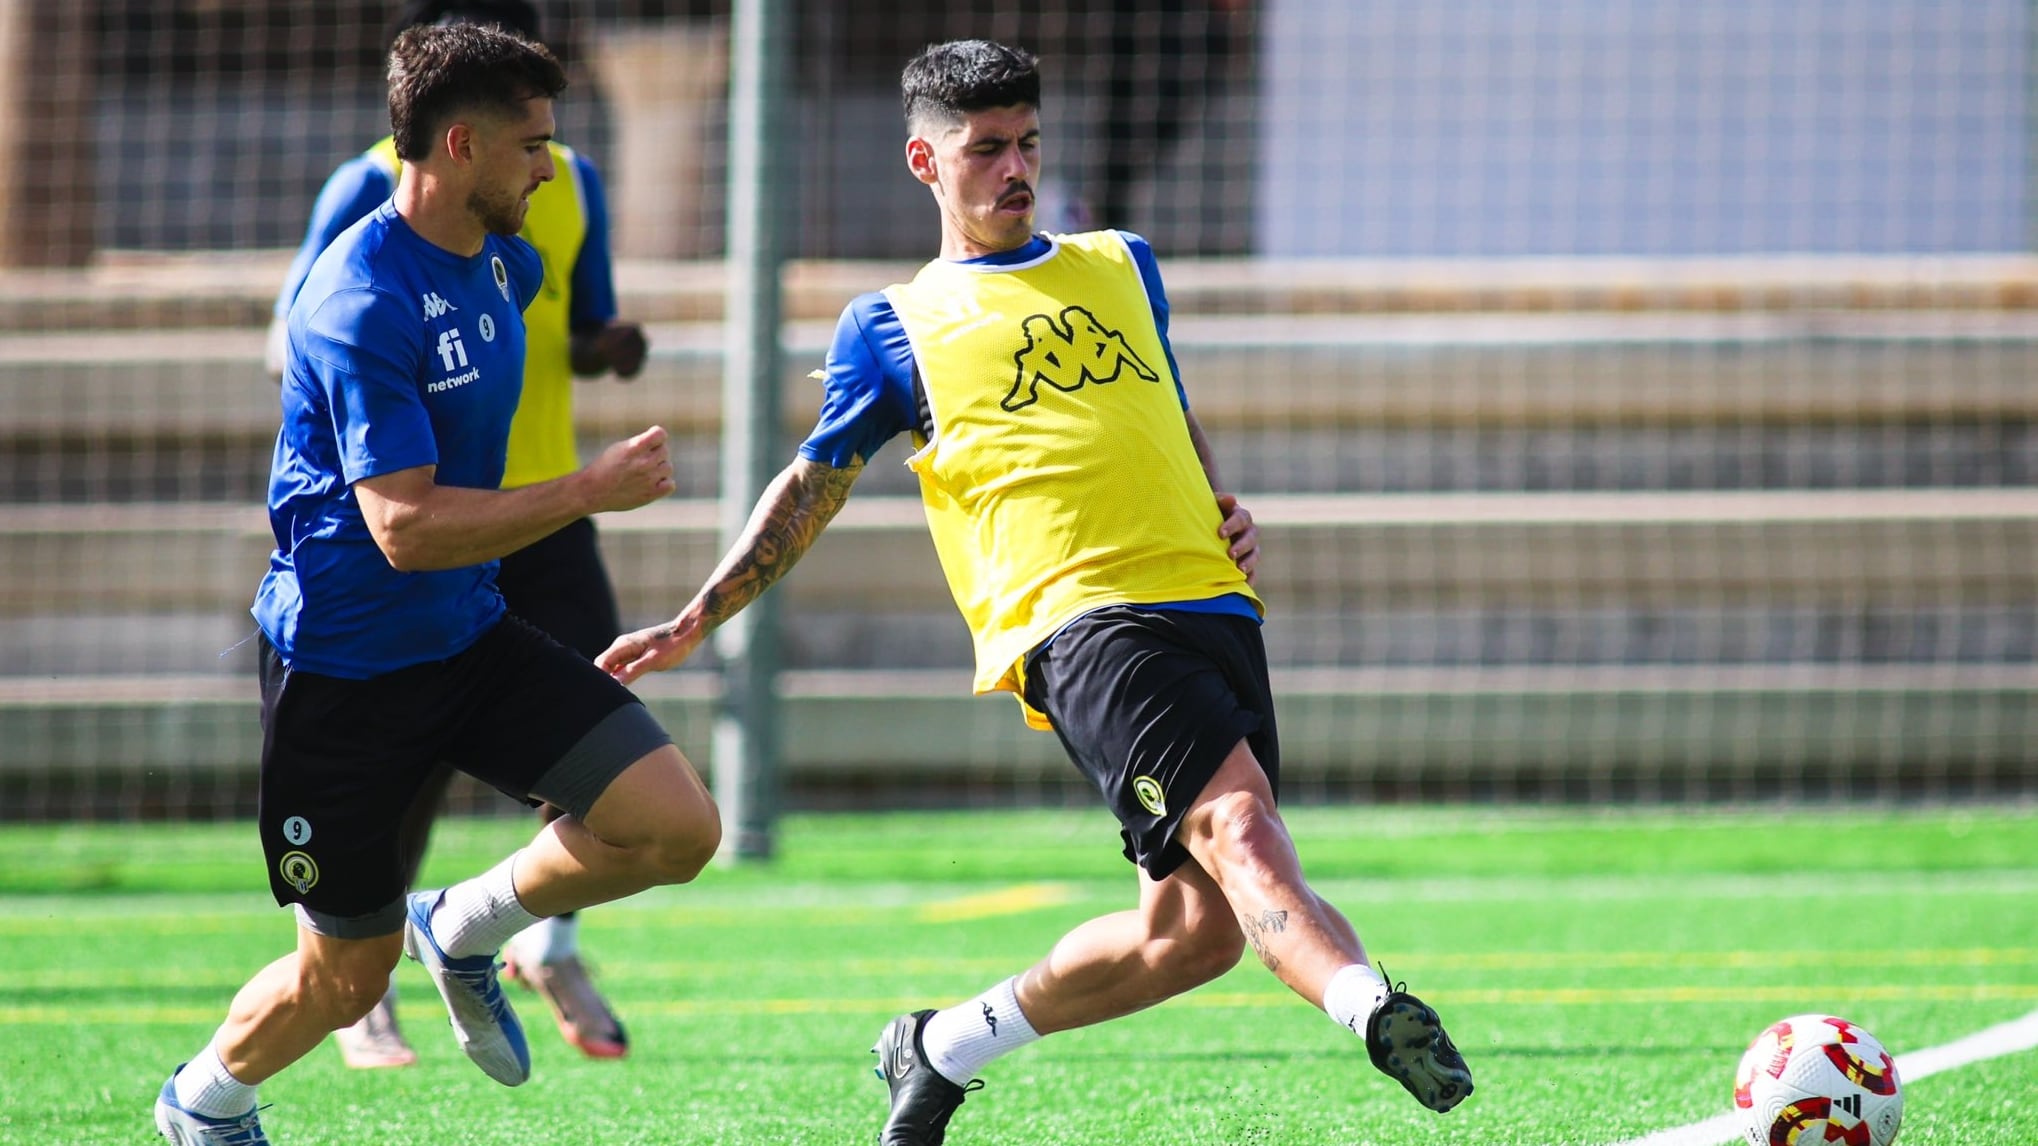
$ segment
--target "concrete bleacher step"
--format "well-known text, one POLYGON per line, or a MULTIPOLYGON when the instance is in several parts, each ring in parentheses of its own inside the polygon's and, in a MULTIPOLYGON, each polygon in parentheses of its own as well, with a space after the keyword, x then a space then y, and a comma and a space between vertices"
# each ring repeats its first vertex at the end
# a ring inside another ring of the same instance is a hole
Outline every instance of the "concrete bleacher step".
MULTIPOLYGON (((1248 502, 1263 530, 1262 590, 1279 608, 1346 610, 1654 606, 1764 602, 1796 606, 2031 605, 2038 593, 2038 489, 1783 492, 1268 496, 1248 502)), ((0 616, 148 613, 236 613, 246 609, 273 544, 261 508, 213 504, 0 505, 0 616)), ((905 614, 938 612, 948 606, 947 591, 916 499, 865 496, 852 500, 783 586, 793 609, 905 614)), ((626 618, 656 618, 677 609, 720 556, 716 503, 672 500, 599 519, 605 554, 626 618)))
MULTIPOLYGON (((1819 666, 1276 671, 1284 782, 1357 781, 1504 786, 1510 776, 1541 772, 1577 777, 1637 775, 1673 788, 1840 773, 1892 782, 1933 774, 1981 779, 2018 774, 2038 729, 2038 665, 1994 666, 1819 666)), ((1010 697, 970 697, 966 671, 782 673, 781 765, 790 780, 907 775, 955 782, 1060 777, 1068 767, 1055 737, 1025 729, 1010 697)), ((0 678, 0 780, 58 773, 252 772, 260 754, 256 691, 252 679, 209 676, 79 677, 49 681, 0 678)), ((717 683, 711 673, 683 671, 646 678, 637 688, 688 755, 704 767, 717 683)))
MULTIPOLYGON (((1176 344, 1198 416, 1210 431, 1228 478, 1242 488, 1329 493, 1475 489, 1584 489, 2015 485, 2038 480, 2038 313, 1907 312, 1896 314, 1328 316, 1191 317, 1176 323, 1176 344)), ((0 501, 259 499, 278 417, 274 389, 261 372, 259 331, 193 329, 0 334, 0 501)), ((585 452, 656 422, 675 433, 676 477, 685 496, 711 496, 719 474, 721 328, 711 323, 656 325, 652 359, 639 380, 581 386, 576 410, 585 452)), ((812 321, 788 326, 783 431, 787 449, 812 424, 821 388, 804 375, 823 359, 830 326, 812 321)), ((865 479, 885 492, 904 492, 908 476, 885 464, 865 479)))
MULTIPOLYGON (((1210 425, 1252 427, 1667 425, 1817 421, 1886 422, 1914 418, 2038 416, 2038 394, 2027 382, 2038 366, 2038 313, 1901 312, 1833 315, 1369 315, 1184 318, 1171 335, 1198 416, 1210 425)), ((278 419, 274 388, 261 369, 261 331, 245 328, 0 334, 0 435, 25 439, 66 437, 173 442, 189 435, 272 437, 278 419)), ((588 385, 579 392, 579 422, 590 433, 625 433, 655 421, 679 433, 717 428, 721 417, 722 328, 715 324, 653 324, 647 371, 633 383, 588 385)), ((833 324, 804 321, 785 328, 787 427, 804 430, 818 407, 819 387, 805 376, 824 359, 833 324)))
MULTIPOLYGON (((1939 309, 1990 312, 2038 309, 2038 259, 2027 254, 1602 257, 1210 259, 1175 258, 1163 252, 1171 308, 1175 314, 1334 314, 1603 312, 1778 313, 1939 309)), ((267 320, 293 252, 289 250, 167 252, 110 250, 83 269, 18 269, 0 281, 0 329, 26 331, 259 326, 267 320)), ((620 312, 638 321, 712 321, 720 319, 727 288, 721 262, 621 258, 614 264, 620 312)), ((909 261, 795 261, 782 274, 784 312, 790 319, 831 320, 854 295, 912 277, 919 264, 909 261)))
MULTIPOLYGON (((1642 602, 1557 604, 1490 608, 1477 603, 1419 608, 1347 607, 1276 600, 1262 630, 1270 664, 1283 670, 1362 665, 1401 668, 1713 665, 1752 663, 1865 664, 1998 664, 2038 662, 2038 601, 1861 604, 1842 599, 1807 602, 1748 600, 1722 595, 1716 601, 1667 606, 1642 602)), ((245 610, 201 613, 83 613, 0 617, 0 677, 161 674, 247 674, 256 665, 256 627, 245 610)), ((918 611, 876 610, 847 604, 838 608, 798 607, 781 633, 779 663, 787 669, 836 671, 962 669, 973 661, 969 632, 951 606, 918 611)), ((713 665, 713 650, 704 650, 698 663, 713 665)))
MULTIPOLYGON (((1225 481, 1234 489, 1264 494, 1392 494, 1502 491, 1577 492, 2007 487, 2038 487, 2038 419, 1919 419, 1897 424, 1756 425, 1498 428, 1473 431, 1416 427, 1337 428, 1300 425, 1265 428, 1214 427, 1212 448, 1225 481)), ((0 442, 0 503, 231 501, 257 505, 265 499, 272 441, 195 437, 173 443, 100 438, 0 442)), ((713 497, 720 486, 721 445, 717 432, 700 431, 670 440, 677 497, 713 497)), ((914 475, 904 465, 909 445, 902 435, 877 453, 858 481, 858 495, 917 495, 914 475)), ((613 439, 583 434, 580 455, 591 459, 613 439)), ((789 430, 779 449, 790 460, 797 440, 789 430)))

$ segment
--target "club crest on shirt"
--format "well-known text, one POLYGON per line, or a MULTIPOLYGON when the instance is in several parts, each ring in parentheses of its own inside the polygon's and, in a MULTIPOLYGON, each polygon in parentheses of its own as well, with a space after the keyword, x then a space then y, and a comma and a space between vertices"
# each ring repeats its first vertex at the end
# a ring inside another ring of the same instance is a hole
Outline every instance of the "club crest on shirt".
POLYGON ((1087 383, 1104 384, 1116 381, 1127 371, 1145 381, 1158 383, 1161 376, 1135 353, 1119 331, 1108 328, 1087 309, 1076 304, 1063 309, 1058 318, 1045 314, 1030 315, 1021 323, 1026 344, 1014 354, 1016 371, 1013 387, 1000 404, 1006 411, 1016 411, 1038 402, 1040 384, 1044 382, 1058 390, 1071 393, 1087 383))

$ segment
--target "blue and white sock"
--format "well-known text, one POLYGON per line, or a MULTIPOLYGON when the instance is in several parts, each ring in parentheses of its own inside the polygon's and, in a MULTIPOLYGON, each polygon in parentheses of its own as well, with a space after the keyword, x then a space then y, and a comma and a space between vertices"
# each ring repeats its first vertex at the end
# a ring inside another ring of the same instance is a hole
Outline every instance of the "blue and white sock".
POLYGON ((929 1018, 921 1035, 927 1061, 938 1073, 958 1085, 966 1085, 993 1059, 1036 1041, 1040 1038, 1017 1004, 1016 977, 1002 981, 973 999, 938 1012, 929 1018))

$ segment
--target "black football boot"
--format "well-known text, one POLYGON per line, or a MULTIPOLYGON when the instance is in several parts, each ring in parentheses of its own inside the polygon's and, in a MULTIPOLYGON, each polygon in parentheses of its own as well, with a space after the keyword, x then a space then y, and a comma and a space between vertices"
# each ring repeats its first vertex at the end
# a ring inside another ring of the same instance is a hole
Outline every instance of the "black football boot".
POLYGON ((895 1018, 886 1026, 871 1051, 879 1057, 876 1073, 890 1088, 890 1114, 879 1136, 880 1146, 939 1146, 944 1141, 946 1124, 968 1093, 982 1087, 980 1079, 960 1087, 937 1072, 926 1059, 921 1033, 934 1010, 923 1010, 895 1018))

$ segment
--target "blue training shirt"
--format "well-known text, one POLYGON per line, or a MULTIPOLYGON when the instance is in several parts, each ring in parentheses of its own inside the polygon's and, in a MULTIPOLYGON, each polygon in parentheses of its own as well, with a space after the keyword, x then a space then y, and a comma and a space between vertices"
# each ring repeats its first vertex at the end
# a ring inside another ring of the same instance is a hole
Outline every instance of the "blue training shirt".
MULTIPOLYGON (((804 458, 841 469, 857 459, 868 461, 891 438, 914 429, 917 418, 913 354, 907 334, 889 300, 879 291, 857 296, 841 314, 823 370, 824 395, 817 425, 797 451, 804 458)), ((1169 305, 1151 244, 1137 234, 1121 231, 1140 273, 1177 392, 1185 411, 1189 405, 1169 335, 1169 305)), ((1224 613, 1260 620, 1260 613, 1244 595, 1230 594, 1204 601, 1177 602, 1151 607, 1179 611, 1224 613)), ((1049 240, 1036 234, 1025 246, 963 262, 978 265, 1008 265, 1037 259, 1049 250, 1049 240)))
MULTIPOLYGON (((363 153, 336 167, 317 197, 304 240, 297 251, 273 309, 276 318, 285 318, 318 255, 342 232, 394 195, 395 181, 386 165, 373 155, 363 153)), ((595 164, 575 150, 571 158, 579 178, 586 231, 572 265, 569 325, 574 332, 603 327, 618 314, 610 256, 605 190, 595 164)))
POLYGON ((489 235, 477 256, 463 257, 424 240, 386 202, 344 232, 313 262, 288 316, 288 359, 281 385, 282 420, 272 462, 268 510, 276 545, 251 612, 292 668, 356 680, 455 655, 478 639, 504 613, 493 562, 450 570, 406 573, 393 569, 368 530, 351 486, 364 478, 434 464, 438 484, 495 490, 503 475, 510 422, 520 397, 524 364, 524 310, 540 287, 542 271, 536 251, 520 239, 489 235))

